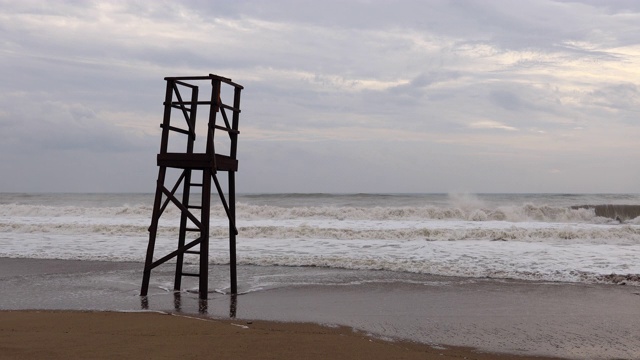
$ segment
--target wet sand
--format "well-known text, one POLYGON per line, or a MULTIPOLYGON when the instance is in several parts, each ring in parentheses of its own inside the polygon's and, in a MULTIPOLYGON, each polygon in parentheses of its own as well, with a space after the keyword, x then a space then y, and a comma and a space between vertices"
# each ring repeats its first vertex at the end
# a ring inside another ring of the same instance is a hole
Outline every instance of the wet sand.
MULTIPOLYGON (((153 358, 172 359, 212 358, 221 359, 445 359, 509 359, 513 356, 474 352, 471 348, 437 348, 415 343, 383 341, 345 327, 324 327, 313 324, 218 320, 177 315, 170 316, 153 313, 0 311, 0 353, 3 359, 37 358, 58 359, 112 359, 116 358, 131 359, 153 358)), ((543 358, 517 357, 522 360, 543 358)))
MULTIPOLYGON (((350 343, 373 342, 393 351, 395 355, 369 358, 413 358, 397 348, 400 339, 413 342, 403 346, 415 350, 419 356, 447 351, 463 351, 449 358, 480 358, 479 352, 492 354, 486 358, 498 358, 496 354, 540 355, 580 359, 640 358, 640 288, 627 286, 545 283, 437 277, 425 275, 313 268, 239 267, 241 290, 247 293, 235 297, 219 293, 211 293, 206 303, 199 301, 195 293, 168 291, 172 280, 172 268, 153 274, 149 297, 138 297, 142 264, 124 263, 0 258, 0 309, 9 310, 33 309, 154 311, 217 319, 213 321, 188 320, 234 330, 238 340, 237 348, 250 348, 241 356, 262 358, 250 344, 273 346, 274 350, 296 344, 328 342, 317 349, 324 358, 353 353, 332 337, 347 337, 350 343), (323 328, 309 323, 331 325, 323 328), (237 335, 238 330, 250 330, 241 335, 237 335), (386 343, 383 339, 393 339, 397 342, 386 343), (249 326, 245 329, 232 324, 249 326)), ((125 323, 125 330, 149 323, 151 328, 125 333, 137 339, 131 346, 148 341, 146 349, 165 343, 162 326, 152 322, 133 320, 138 316, 152 316, 148 314, 13 312, 1 312, 0 319, 3 338, 8 332, 6 314, 14 314, 13 324, 24 323, 22 333, 47 337, 67 336, 59 329, 49 333, 37 330, 36 324, 57 324, 82 337, 81 323, 99 324, 98 334, 110 334, 111 342, 119 343, 120 330, 101 327, 125 323), (61 316, 65 321, 52 321, 46 316, 61 316), (78 316, 96 317, 89 320, 72 320, 78 316)), ((212 288, 224 289, 226 278, 225 267, 211 266, 212 288)), ((275 353, 274 358, 306 356, 311 349, 302 347, 291 353, 275 353)), ((193 335, 186 326, 184 331, 166 333, 187 338, 193 335)), ((156 315, 164 321, 176 322, 177 316, 156 315)), ((219 346, 212 346, 211 351, 220 351, 219 346)), ((202 333, 222 331, 209 329, 202 333)), ((196 343, 208 341, 201 337, 196 343)), ((358 348, 354 353, 367 350, 358 348)), ((384 350, 374 350, 382 355, 384 350)))

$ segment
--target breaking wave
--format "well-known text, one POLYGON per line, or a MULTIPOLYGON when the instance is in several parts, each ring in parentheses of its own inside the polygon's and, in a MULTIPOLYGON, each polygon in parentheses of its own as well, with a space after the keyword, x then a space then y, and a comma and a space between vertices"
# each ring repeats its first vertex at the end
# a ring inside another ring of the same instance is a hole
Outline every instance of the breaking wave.
MULTIPOLYGON (((239 264, 254 265, 315 266, 357 269, 375 269, 457 276, 507 278, 518 279, 638 284, 640 269, 637 264, 640 253, 640 219, 635 212, 638 207, 631 205, 591 205, 579 206, 539 205, 531 203, 487 206, 483 202, 460 201, 456 203, 415 206, 365 206, 327 204, 303 206, 275 206, 271 204, 237 203, 238 258, 239 264)), ((152 206, 144 205, 100 207, 67 206, 50 206, 41 204, 0 204, 0 256, 125 261, 142 261, 146 249, 152 206)), ((228 262, 228 223, 221 205, 211 208, 211 261, 216 264, 228 262)), ((175 206, 169 206, 161 219, 156 247, 157 254, 166 254, 175 250, 180 212, 175 206)), ((380 202, 368 205, 387 204, 380 202)))
POLYGON ((261 206, 247 205, 240 204, 238 208, 238 217, 250 219, 265 218, 277 219, 306 218, 322 218, 342 220, 451 220, 478 221, 503 221, 516 222, 529 221, 552 222, 587 222, 602 223, 609 220, 598 217, 593 209, 587 208, 572 209, 563 207, 541 206, 530 204, 519 206, 500 207, 495 209, 483 208, 435 207, 428 206, 420 207, 305 207, 285 208, 265 205, 261 206))
MULTIPOLYGON (((640 227, 632 224, 613 225, 569 224, 549 224, 541 227, 531 223, 512 224, 497 222, 485 222, 481 223, 459 222, 455 224, 436 224, 413 222, 403 222, 392 228, 389 224, 382 225, 369 221, 363 224, 346 224, 342 227, 340 222, 301 222, 284 224, 272 221, 263 222, 238 221, 239 237, 246 239, 323 239, 356 240, 410 240, 445 241, 480 240, 505 241, 545 242, 549 241, 564 242, 580 241, 590 243, 625 244, 640 244, 640 227)), ((146 237, 148 233, 148 223, 129 224, 100 223, 94 220, 87 222, 56 222, 37 223, 29 222, 0 222, 0 233, 95 235, 126 237, 146 237)), ((212 223, 210 231, 212 237, 228 237, 228 227, 223 220, 212 223)), ((159 226, 158 236, 178 238, 178 224, 159 226)))
MULTIPOLYGON (((409 207, 354 207, 322 206, 282 207, 266 205, 253 205, 238 203, 236 209, 238 219, 252 220, 257 219, 324 219, 347 220, 462 220, 466 221, 551 222, 573 222, 602 224, 618 217, 624 220, 640 223, 640 206, 603 205, 591 206, 561 207, 544 205, 525 204, 518 206, 504 206, 495 208, 473 207, 443 207, 431 206, 409 207)), ((37 217, 53 217, 72 216, 95 217, 139 217, 151 219, 152 206, 90 207, 0 204, 0 217, 26 216, 37 217)), ((222 206, 213 206, 211 216, 222 218, 225 214, 222 206)), ((180 212, 175 206, 168 206, 163 216, 179 216, 180 212)))

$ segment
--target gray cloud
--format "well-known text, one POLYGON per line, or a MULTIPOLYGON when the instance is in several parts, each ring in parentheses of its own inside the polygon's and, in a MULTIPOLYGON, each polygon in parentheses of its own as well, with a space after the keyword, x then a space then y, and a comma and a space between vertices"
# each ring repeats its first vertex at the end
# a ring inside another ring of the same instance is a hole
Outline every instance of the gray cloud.
POLYGON ((6 77, 0 85, 0 129, 4 138, 0 145, 0 191, 152 191, 156 168, 153 160, 158 146, 165 76, 219 73, 244 85, 240 148, 242 191, 341 191, 421 192, 458 190, 477 191, 569 191, 580 180, 574 191, 637 192, 637 184, 621 181, 613 189, 603 170, 629 177, 638 176, 627 164, 634 163, 640 129, 637 119, 640 17, 637 2, 551 1, 436 1, 365 2, 363 1, 298 1, 74 2, 0 2, 0 64, 6 77), (44 181, 39 178, 31 163, 53 174, 44 181), (128 182, 122 180, 122 173, 136 177, 128 182), (100 171, 89 171, 95 162, 100 164, 100 171))

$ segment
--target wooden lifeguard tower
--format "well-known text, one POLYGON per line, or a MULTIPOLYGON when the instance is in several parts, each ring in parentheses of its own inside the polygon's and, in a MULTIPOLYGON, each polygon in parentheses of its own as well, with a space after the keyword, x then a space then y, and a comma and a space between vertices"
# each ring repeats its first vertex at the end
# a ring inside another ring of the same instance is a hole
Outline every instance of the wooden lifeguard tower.
POLYGON ((235 222, 235 173, 238 167, 238 162, 236 157, 240 108, 240 95, 243 87, 227 78, 212 74, 204 76, 166 77, 166 90, 160 152, 157 156, 157 163, 159 170, 142 283, 140 295, 147 296, 152 269, 174 258, 176 259, 174 290, 180 291, 183 276, 199 277, 199 299, 207 299, 208 291, 209 237, 212 181, 228 218, 229 230, 230 274, 230 294, 237 294, 236 252, 236 237, 238 233, 235 222), (156 243, 160 218, 169 204, 177 207, 180 212, 179 228, 175 251, 154 260, 154 250, 156 243), (208 113, 208 123, 201 132, 206 132, 206 141, 201 152, 196 152, 196 115, 203 107, 208 113), (184 255, 196 255, 199 261, 199 272, 188 272, 183 270, 184 255), (215 134, 220 131, 227 133, 228 154, 222 154, 216 147, 215 134), (217 176, 218 172, 227 172, 228 176, 227 200, 217 176), (211 93, 206 100, 199 100, 199 84, 211 85, 211 93), (169 152, 177 148, 174 137, 179 137, 186 146, 182 152, 169 152), (173 182, 168 176, 169 169, 176 179, 172 187, 167 187, 165 182, 173 182), (176 112, 178 116, 178 124, 172 121, 172 116, 176 112), (231 105, 222 101, 227 97, 232 99, 231 105), (181 186, 183 192, 178 195, 176 193, 181 186), (201 191, 199 202, 196 196, 201 191), (219 113, 222 119, 217 123, 219 113))

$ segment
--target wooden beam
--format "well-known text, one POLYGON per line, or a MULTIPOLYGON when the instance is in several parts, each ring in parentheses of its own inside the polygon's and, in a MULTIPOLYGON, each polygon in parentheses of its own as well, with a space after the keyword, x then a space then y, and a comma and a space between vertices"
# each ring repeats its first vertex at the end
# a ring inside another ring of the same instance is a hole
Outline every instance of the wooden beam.
MULTIPOLYGON (((209 154, 203 153, 194 153, 190 154, 184 153, 166 153, 157 155, 157 165, 174 168, 191 169, 213 169, 214 159, 209 154)), ((238 160, 219 154, 215 154, 215 170, 222 171, 237 171, 238 167, 238 160)))
POLYGON ((181 253, 185 252, 196 245, 200 244, 201 238, 197 238, 184 246, 157 260, 151 264, 147 267, 145 267, 145 271, 149 271, 158 266, 162 264, 181 253))

